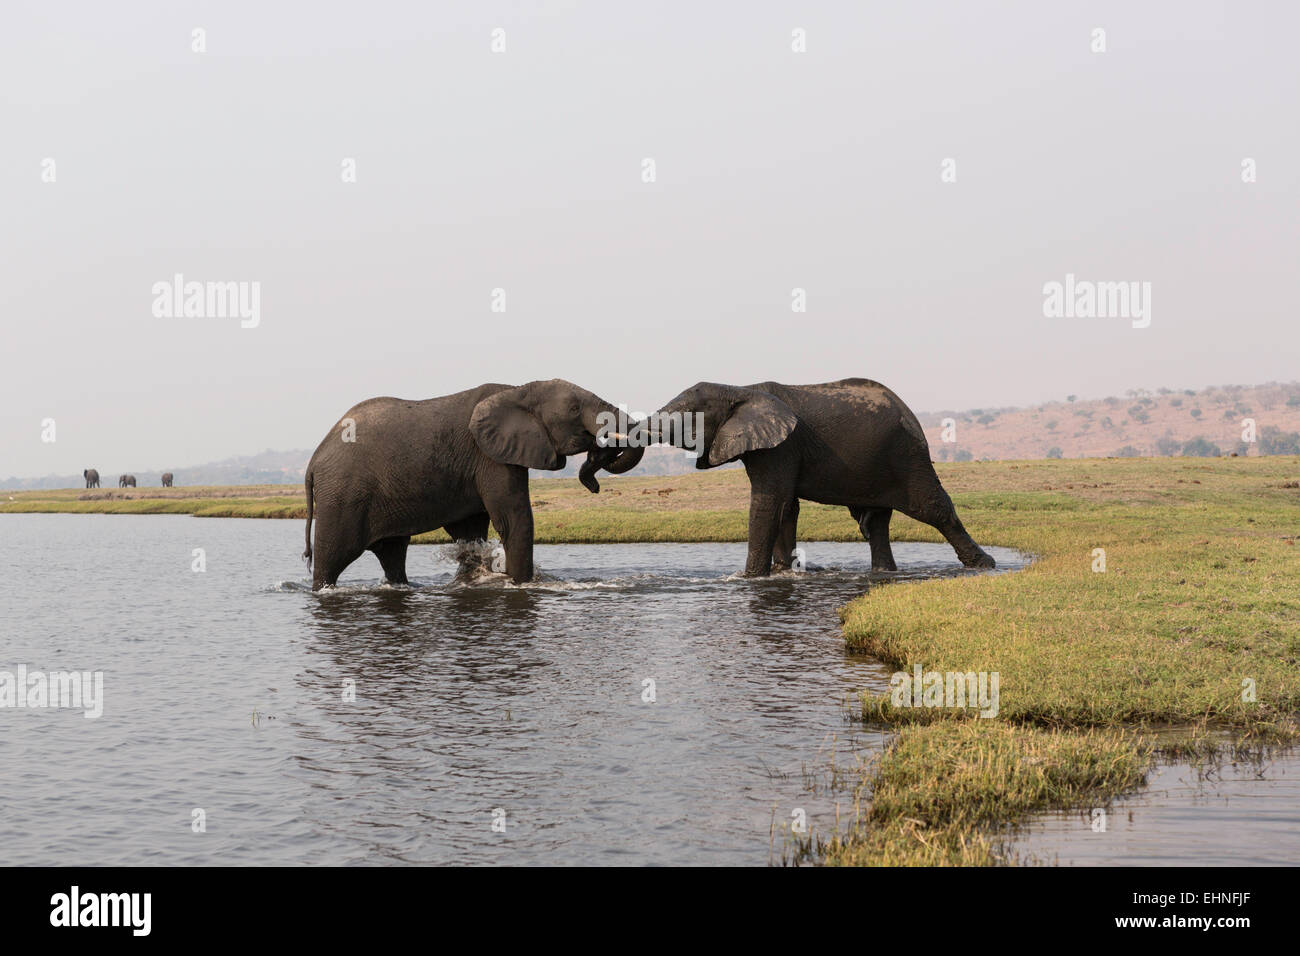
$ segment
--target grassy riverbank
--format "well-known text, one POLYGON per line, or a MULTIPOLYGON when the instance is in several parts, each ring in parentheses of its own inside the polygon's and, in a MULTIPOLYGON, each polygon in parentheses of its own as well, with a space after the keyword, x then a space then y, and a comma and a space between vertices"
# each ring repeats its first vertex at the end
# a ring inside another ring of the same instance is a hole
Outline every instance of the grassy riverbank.
MULTIPOLYGON (((942 464, 937 467, 972 535, 982 543, 1022 548, 1039 559, 1019 574, 900 583, 874 589, 843 609, 846 644, 902 670, 999 674, 998 717, 984 720, 958 709, 893 707, 888 697, 864 696, 863 720, 898 731, 892 745, 857 784, 866 808, 850 836, 817 848, 833 864, 987 864, 1009 861, 1008 825, 1040 809, 1093 808, 1138 785, 1157 750, 1188 745, 1190 727, 1200 747, 1226 729, 1236 741, 1257 746, 1296 739, 1300 690, 1300 458, 1108 459, 942 464)), ((591 496, 573 479, 535 478, 531 484, 538 542, 744 541, 748 484, 742 470, 671 477, 606 478, 600 496, 591 496)), ((303 490, 286 486, 3 493, 0 510, 192 514, 198 516, 304 518, 303 490)), ((806 504, 801 509, 800 541, 861 539, 845 509, 806 504)), ((941 541, 933 530, 896 515, 891 534, 897 540, 941 541)), ((447 540, 439 532, 419 540, 447 540)))
POLYGON ((1295 740, 1300 690, 1300 458, 1069 461, 985 464, 971 468, 987 491, 958 504, 976 539, 1028 550, 1039 560, 1017 575, 940 580, 876 589, 843 609, 845 642, 901 670, 999 673, 1000 703, 997 719, 980 719, 961 709, 895 707, 888 696, 863 695, 863 720, 900 731, 862 788, 871 797, 861 828, 825 849, 828 862, 846 864, 964 864, 1008 861, 1009 824, 1036 810, 1098 807, 1137 784, 1154 752, 1230 739, 1251 747, 1295 740), (1101 570, 1096 549, 1105 549, 1105 571, 1101 570))
POLYGON ((289 485, 261 485, 257 486, 240 486, 72 489, 25 491, 0 491, 0 513, 150 514, 183 514, 206 517, 277 518, 305 518, 304 487, 289 485))

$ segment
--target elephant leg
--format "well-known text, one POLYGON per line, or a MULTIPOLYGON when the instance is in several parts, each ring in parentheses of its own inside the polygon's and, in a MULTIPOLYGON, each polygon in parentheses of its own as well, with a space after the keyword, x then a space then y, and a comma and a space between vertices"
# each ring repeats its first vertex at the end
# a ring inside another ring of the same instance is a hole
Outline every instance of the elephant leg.
POLYGON ((534 572, 533 561, 533 546, 534 530, 531 509, 526 502, 524 508, 508 507, 491 513, 491 521, 501 538, 506 558, 506 574, 518 585, 532 580, 534 572))
POLYGON ((410 540, 410 536, 399 536, 379 540, 371 545, 370 549, 379 560, 384 571, 388 584, 401 585, 408 584, 405 567, 406 555, 410 540))
POLYGON ((349 515, 337 508, 322 509, 318 506, 316 510, 312 552, 313 590, 335 586, 342 572, 365 552, 360 515, 349 515))
POLYGON ((755 491, 751 492, 748 532, 748 552, 745 577, 756 577, 767 576, 771 573, 774 548, 788 500, 755 491))
POLYGON ((974 542, 958 517, 950 498, 935 476, 934 483, 917 495, 909 495, 909 505, 907 509, 898 509, 914 519, 930 525, 938 530, 954 549, 962 564, 968 567, 991 568, 996 566, 995 560, 974 542))
POLYGON ((896 571, 897 567, 893 556, 889 538, 889 526, 892 516, 892 508, 851 508, 850 512, 859 525, 860 531, 869 543, 872 559, 872 571, 896 571))
POLYGON ((361 548, 345 551, 338 551, 331 548, 322 549, 318 542, 313 550, 313 590, 316 591, 326 587, 334 587, 343 571, 365 551, 361 548))
MULTIPOLYGON (((751 483, 748 535, 748 553, 745 573, 746 577, 765 576, 771 574, 773 553, 788 512, 797 509, 797 472, 785 456, 775 455, 770 451, 764 450, 744 456, 742 460, 751 483)), ((797 519, 797 513, 790 519, 793 524, 797 519)))
POLYGON ((799 512, 799 501, 797 497, 789 502, 784 511, 774 547, 772 562, 773 571, 788 570, 792 565, 792 557, 797 541, 797 524, 799 512))
POLYGON ((533 559, 534 527, 525 469, 510 466, 511 474, 497 487, 486 489, 481 494, 492 524, 500 536, 506 557, 506 574, 518 585, 532 580, 534 572, 533 559))

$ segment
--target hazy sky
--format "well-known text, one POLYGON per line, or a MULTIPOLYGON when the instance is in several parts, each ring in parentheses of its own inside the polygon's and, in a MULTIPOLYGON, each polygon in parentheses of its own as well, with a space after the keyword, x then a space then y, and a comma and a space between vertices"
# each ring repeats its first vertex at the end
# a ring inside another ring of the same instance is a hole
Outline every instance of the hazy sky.
POLYGON ((1133 387, 1252 383, 1300 378, 1300 319, 1293 294, 1300 257, 1300 15, 1291 3, 698 3, 266 3, 9 3, 0 28, 0 476, 171 468, 269 448, 313 447, 345 408, 372 395, 424 398, 490 382, 567 377, 612 401, 651 410, 697 380, 816 382, 857 375, 883 380, 918 411, 1121 394, 1133 387), (1043 285, 1070 274, 1085 280, 1151 282, 1151 326, 1136 330, 1127 318, 1045 318, 1043 285), (260 282, 260 324, 246 329, 237 317, 156 317, 152 287, 179 273, 189 281, 260 282), (806 289, 807 312, 792 312, 792 289, 806 289), (56 442, 40 441, 44 418, 56 419, 56 442), (1257 182, 1241 181, 1245 158, 1256 160, 1257 182), (356 182, 343 182, 343 160, 355 158, 356 182), (505 289, 505 312, 492 312, 493 289, 505 289), (942 182, 944 159, 955 160, 956 182, 942 182), (193 29, 205 30, 206 52, 193 52, 193 29), (1105 53, 1092 52, 1095 28, 1105 29, 1105 53), (806 31, 806 53, 792 50, 795 29, 806 31), (655 182, 643 182, 644 159, 654 159, 655 182))

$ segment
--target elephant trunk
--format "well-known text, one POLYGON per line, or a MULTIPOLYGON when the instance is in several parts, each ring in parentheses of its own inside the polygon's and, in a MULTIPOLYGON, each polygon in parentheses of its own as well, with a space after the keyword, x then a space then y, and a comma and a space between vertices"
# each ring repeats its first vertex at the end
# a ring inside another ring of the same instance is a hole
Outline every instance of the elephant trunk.
POLYGON ((596 476, 598 471, 603 470, 615 475, 622 474, 636 467, 641 461, 645 452, 645 443, 629 443, 629 435, 635 441, 643 426, 642 422, 632 421, 628 423, 628 433, 611 433, 604 436, 613 443, 589 451, 586 460, 579 472, 579 480, 591 493, 599 493, 599 483, 596 476))
POLYGON ((639 465, 646 451, 645 445, 631 446, 620 449, 616 457, 602 468, 610 474, 619 475, 627 472, 639 465))
POLYGON ((581 484, 594 494, 599 494, 600 486, 596 476, 601 466, 600 456, 603 450, 588 452, 587 457, 579 472, 579 479, 581 484))

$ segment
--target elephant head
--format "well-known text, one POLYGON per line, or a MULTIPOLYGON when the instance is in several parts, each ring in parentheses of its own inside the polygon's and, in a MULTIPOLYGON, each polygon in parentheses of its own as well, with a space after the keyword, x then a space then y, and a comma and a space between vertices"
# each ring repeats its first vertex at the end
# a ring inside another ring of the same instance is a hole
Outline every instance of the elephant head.
POLYGON ((618 475, 638 465, 644 453, 644 447, 603 446, 596 440, 610 416, 617 417, 618 409, 592 393, 563 379, 533 382, 501 391, 479 402, 471 415, 469 427, 474 440, 483 453, 497 462, 542 470, 557 470, 564 467, 567 456, 587 452, 588 458, 581 470, 580 480, 593 493, 600 491, 594 475, 600 468, 618 475))
POLYGON ((677 447, 688 448, 698 453, 696 468, 701 469, 715 467, 734 460, 751 451, 774 448, 786 440, 798 424, 797 416, 785 402, 760 389, 701 382, 678 395, 654 416, 660 430, 660 440, 677 447))

